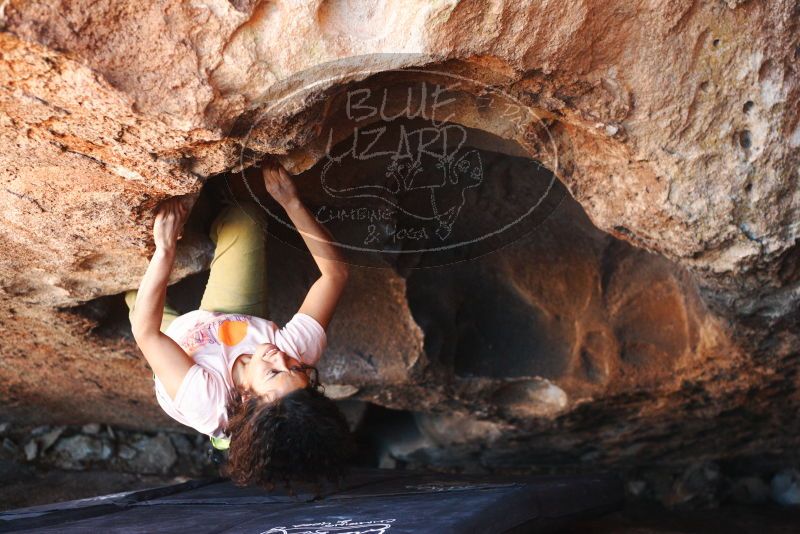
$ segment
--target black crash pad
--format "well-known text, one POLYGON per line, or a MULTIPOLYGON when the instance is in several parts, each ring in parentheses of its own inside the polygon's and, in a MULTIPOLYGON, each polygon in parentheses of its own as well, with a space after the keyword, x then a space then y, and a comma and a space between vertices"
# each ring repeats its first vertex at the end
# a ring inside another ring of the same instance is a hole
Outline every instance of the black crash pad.
POLYGON ((173 486, 0 512, 0 532, 68 533, 72 532, 179 533, 333 534, 470 533, 514 533, 551 531, 574 520, 598 516, 621 507, 623 500, 622 482, 614 476, 603 475, 513 477, 509 476, 448 475, 423 472, 368 469, 352 471, 340 488, 326 486, 319 497, 301 488, 294 497, 280 491, 267 492, 256 488, 239 488, 224 480, 193 481, 173 486))

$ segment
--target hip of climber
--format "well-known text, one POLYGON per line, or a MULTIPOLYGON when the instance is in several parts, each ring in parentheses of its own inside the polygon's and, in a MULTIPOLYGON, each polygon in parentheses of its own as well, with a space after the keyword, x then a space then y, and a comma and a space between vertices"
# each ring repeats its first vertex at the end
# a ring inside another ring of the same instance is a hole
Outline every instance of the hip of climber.
POLYGON ((138 290, 126 294, 134 338, 154 373, 155 391, 158 404, 174 419, 211 437, 215 445, 224 440, 228 446, 228 459, 223 470, 238 484, 272 488, 276 482, 336 480, 341 476, 353 447, 346 420, 333 402, 322 394, 315 367, 327 344, 326 330, 348 279, 348 269, 326 229, 320 225, 299 198, 295 184, 281 165, 264 165, 262 174, 267 192, 279 203, 301 235, 320 272, 295 315, 282 328, 266 318, 266 221, 259 205, 230 199, 211 225, 210 237, 216 246, 208 281, 198 310, 180 315, 166 303, 166 290, 176 253, 176 247, 189 211, 184 200, 177 198, 166 201, 157 210, 153 230, 156 247, 138 290))

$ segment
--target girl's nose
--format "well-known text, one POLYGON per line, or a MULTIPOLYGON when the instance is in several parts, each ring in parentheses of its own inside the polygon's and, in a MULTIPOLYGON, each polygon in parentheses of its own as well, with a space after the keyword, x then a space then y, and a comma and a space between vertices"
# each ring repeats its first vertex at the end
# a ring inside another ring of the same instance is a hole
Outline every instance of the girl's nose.
POLYGON ((290 363, 289 359, 290 357, 278 349, 274 346, 269 346, 265 352, 264 357, 265 360, 271 362, 276 369, 283 371, 287 371, 289 367, 290 363))
POLYGON ((290 362, 289 360, 289 356, 282 352, 278 352, 278 358, 276 358, 276 359, 280 366, 280 370, 287 371, 289 367, 290 362))

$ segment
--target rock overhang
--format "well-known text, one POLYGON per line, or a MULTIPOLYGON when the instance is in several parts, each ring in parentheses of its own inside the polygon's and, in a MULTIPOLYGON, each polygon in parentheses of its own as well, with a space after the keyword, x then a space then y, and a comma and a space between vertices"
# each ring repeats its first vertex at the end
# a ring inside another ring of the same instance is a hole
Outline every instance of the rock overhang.
MULTIPOLYGON (((633 5, 619 12, 619 25, 603 25, 605 11, 524 9, 512 3, 503 4, 492 21, 471 1, 447 7, 435 4, 417 20, 407 12, 390 31, 374 21, 369 33, 353 32, 349 21, 327 3, 305 2, 300 11, 313 16, 296 18, 287 46, 252 40, 289 16, 285 6, 210 4, 204 8, 148 5, 138 11, 111 4, 90 23, 91 9, 70 9, 59 19, 40 2, 4 6, 4 43, 6 121, 6 209, 4 232, 14 252, 4 259, 4 299, 15 333, 25 331, 12 302, 33 306, 25 321, 52 321, 70 330, 53 307, 76 305, 135 286, 145 263, 149 211, 161 199, 178 194, 197 194, 208 177, 235 169, 245 160, 276 154, 298 175, 320 161, 324 127, 343 109, 336 99, 360 84, 376 91, 412 80, 434 83, 433 71, 465 77, 515 96, 547 124, 562 155, 560 178, 596 228, 677 262, 692 273, 675 277, 677 315, 685 317, 674 326, 689 340, 677 382, 694 377, 714 392, 737 387, 731 368, 750 374, 740 386, 746 388, 784 366, 798 335, 792 320, 798 300, 796 268, 798 147, 794 140, 798 83, 790 62, 795 55, 788 1, 768 9, 753 2, 730 9, 720 5, 672 5, 650 19, 633 5), (178 25, 158 35, 158 47, 114 47, 113 32, 139 27, 129 38, 141 43, 152 28, 132 23, 145 19, 160 27, 156 15, 162 7, 178 25), (314 90, 297 93, 285 111, 247 137, 269 104, 310 83, 314 90), (736 345, 729 348, 725 328, 697 319, 698 315, 727 323, 736 345), (385 53, 393 39, 415 52, 385 53), (513 20, 525 20, 539 31, 521 32, 513 20), (698 283, 704 304, 690 296, 698 283), (491 22, 491 36, 476 30, 491 22), (70 23, 93 31, 71 32, 70 23), (714 313, 696 312, 710 303, 714 313), (707 366, 703 355, 717 354, 707 366), (408 31, 412 20, 423 29, 408 31), (190 29, 197 16, 205 22, 190 29), (734 30, 746 25, 751 34, 734 30)), ((593 353, 619 349, 617 336, 600 329, 581 336, 584 351, 577 359, 587 376, 602 377, 606 362, 595 363, 593 353)), ((463 92, 456 122, 509 138, 495 116, 480 115, 480 89, 463 92)), ((176 279, 206 268, 208 245, 200 240, 185 246, 176 279)), ((536 309, 543 307, 518 266, 504 270, 522 301, 536 309)), ((542 388, 534 382, 500 397, 534 398, 542 388)), ((495 391, 480 378, 457 392, 495 391)), ((448 387, 426 398, 436 403, 454 393, 448 387)), ((619 320, 626 325, 640 316, 623 310, 619 320)), ((646 388, 635 372, 625 387, 646 388)), ((573 386, 571 397, 602 395, 602 390, 581 393, 573 386)), ((620 261, 626 255, 612 250, 608 256, 620 261)), ((91 344, 96 351, 108 350, 108 344, 91 344)), ((472 365, 468 357, 459 364, 462 371, 472 365)), ((374 398, 386 403, 394 402, 377 392, 374 398)), ((621 306, 614 296, 604 306, 621 306)))

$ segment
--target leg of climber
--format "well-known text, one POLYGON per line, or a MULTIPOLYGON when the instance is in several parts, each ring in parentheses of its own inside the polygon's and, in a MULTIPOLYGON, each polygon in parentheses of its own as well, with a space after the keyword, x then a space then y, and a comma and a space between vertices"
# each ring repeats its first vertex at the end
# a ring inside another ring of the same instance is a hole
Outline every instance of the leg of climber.
MULTIPOLYGON (((165 302, 163 314, 160 330, 164 333, 173 320, 180 315, 172 306, 165 302)), ((138 291, 134 289, 126 292, 125 297, 125 301, 129 309, 129 320, 132 320, 133 312, 138 291)))
POLYGON ((217 312, 245 314, 265 318, 267 314, 266 285, 266 219, 262 210, 256 203, 233 200, 227 203, 212 225, 210 236, 216 247, 208 282, 200 304, 200 309, 217 312))

